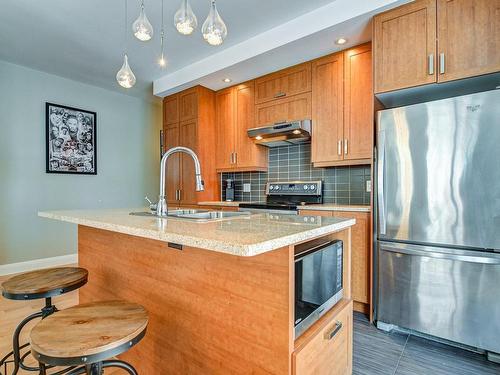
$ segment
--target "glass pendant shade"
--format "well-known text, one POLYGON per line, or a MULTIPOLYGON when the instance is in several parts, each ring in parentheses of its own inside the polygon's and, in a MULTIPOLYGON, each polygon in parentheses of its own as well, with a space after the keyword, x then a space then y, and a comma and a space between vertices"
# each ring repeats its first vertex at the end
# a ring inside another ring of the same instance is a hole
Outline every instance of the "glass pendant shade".
POLYGON ((117 83, 121 86, 128 89, 134 86, 136 82, 136 78, 130 67, 128 63, 128 57, 125 53, 124 57, 124 61, 121 69, 117 72, 116 76, 117 83))
POLYGON ((182 0, 180 7, 177 11, 174 16, 174 24, 179 33, 185 35, 189 35, 193 33, 197 26, 197 18, 193 12, 188 0, 182 0))
POLYGON ((216 4, 215 0, 212 0, 210 9, 209 14, 202 27, 202 33, 205 40, 211 45, 216 46, 222 44, 227 35, 227 28, 225 24, 217 11, 216 4))
POLYGON ((142 1, 141 5, 141 9, 139 17, 135 21, 132 26, 133 34, 134 32, 135 37, 141 41, 149 41, 153 36, 153 28, 146 15, 144 8, 144 4, 142 1))

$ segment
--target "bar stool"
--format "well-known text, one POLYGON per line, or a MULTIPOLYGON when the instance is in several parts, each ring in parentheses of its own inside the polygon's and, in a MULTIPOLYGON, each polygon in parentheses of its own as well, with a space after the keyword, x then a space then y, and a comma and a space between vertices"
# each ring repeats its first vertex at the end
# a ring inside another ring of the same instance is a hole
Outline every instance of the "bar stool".
POLYGON ((133 366, 126 362, 110 358, 125 352, 135 345, 144 337, 148 323, 148 315, 145 309, 140 305, 124 301, 106 301, 83 304, 63 310, 39 322, 32 330, 30 335, 31 351, 34 357, 39 361, 42 375, 46 374, 46 365, 55 366, 80 366, 71 370, 67 375, 85 374, 92 375, 101 375, 104 368, 114 367, 123 369, 132 375, 138 375, 133 366))
POLYGON ((21 350, 27 347, 28 343, 20 345, 19 340, 20 335, 23 328, 26 324, 34 319, 39 318, 43 319, 58 311, 55 305, 52 304, 52 297, 61 295, 79 288, 87 283, 88 277, 88 271, 82 268, 76 267, 59 267, 55 268, 33 271, 17 275, 2 283, 1 287, 3 297, 13 300, 26 300, 45 299, 45 305, 40 311, 26 317, 16 328, 13 335, 13 350, 0 360, 0 368, 5 367, 5 375, 7 375, 7 363, 13 363, 14 367, 12 375, 16 375, 21 368, 27 371, 40 371, 40 367, 32 367, 24 364, 24 360, 31 353, 28 351, 21 356, 21 350))

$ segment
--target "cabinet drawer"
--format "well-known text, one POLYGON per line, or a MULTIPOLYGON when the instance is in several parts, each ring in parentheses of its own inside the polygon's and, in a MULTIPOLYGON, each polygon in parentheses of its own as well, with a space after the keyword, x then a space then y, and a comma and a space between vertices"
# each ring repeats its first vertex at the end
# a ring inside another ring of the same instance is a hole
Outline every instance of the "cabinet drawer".
MULTIPOLYGON (((352 301, 346 303, 343 299, 339 304, 344 303, 345 305, 342 309, 336 313, 329 313, 324 316, 329 318, 307 343, 295 351, 292 356, 293 364, 293 373, 296 375, 344 375, 351 374, 352 368, 352 301)), ((311 329, 316 328, 313 325, 311 329)))
POLYGON ((296 66, 276 72, 257 79, 255 82, 255 88, 256 92, 255 97, 255 104, 258 104, 281 98, 287 97, 302 93, 311 91, 311 63, 305 63, 300 65, 296 66))
POLYGON ((256 105, 256 127, 282 122, 295 120, 310 119, 311 117, 311 93, 306 93, 262 104, 256 105))

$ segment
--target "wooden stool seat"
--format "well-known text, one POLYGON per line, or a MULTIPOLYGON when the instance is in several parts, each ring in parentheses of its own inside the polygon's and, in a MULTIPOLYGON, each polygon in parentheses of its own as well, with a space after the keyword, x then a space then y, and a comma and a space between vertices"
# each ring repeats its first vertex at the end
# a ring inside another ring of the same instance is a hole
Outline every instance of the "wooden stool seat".
POLYGON ((88 271, 83 268, 75 267, 60 267, 54 268, 38 270, 25 273, 15 276, 2 283, 2 294, 5 298, 22 300, 44 298, 55 296, 77 289, 85 284, 88 279, 88 271))
POLYGON ((80 365, 104 360, 110 358, 126 351, 142 339, 145 333, 148 322, 148 315, 145 309, 140 305, 124 301, 106 301, 79 305, 56 313, 39 322, 32 330, 30 336, 32 354, 40 362, 52 365, 80 365))

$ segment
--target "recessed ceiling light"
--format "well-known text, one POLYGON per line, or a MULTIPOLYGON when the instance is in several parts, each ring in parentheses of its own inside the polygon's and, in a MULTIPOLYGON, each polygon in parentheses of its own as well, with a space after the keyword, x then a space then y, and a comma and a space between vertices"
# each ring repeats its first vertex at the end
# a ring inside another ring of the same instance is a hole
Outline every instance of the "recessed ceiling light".
POLYGON ((225 78, 224 77, 223 82, 228 83, 232 82, 233 81, 229 78, 225 78))
POLYGON ((338 38, 335 43, 339 45, 342 45, 346 43, 347 41, 347 39, 343 38, 338 38))

